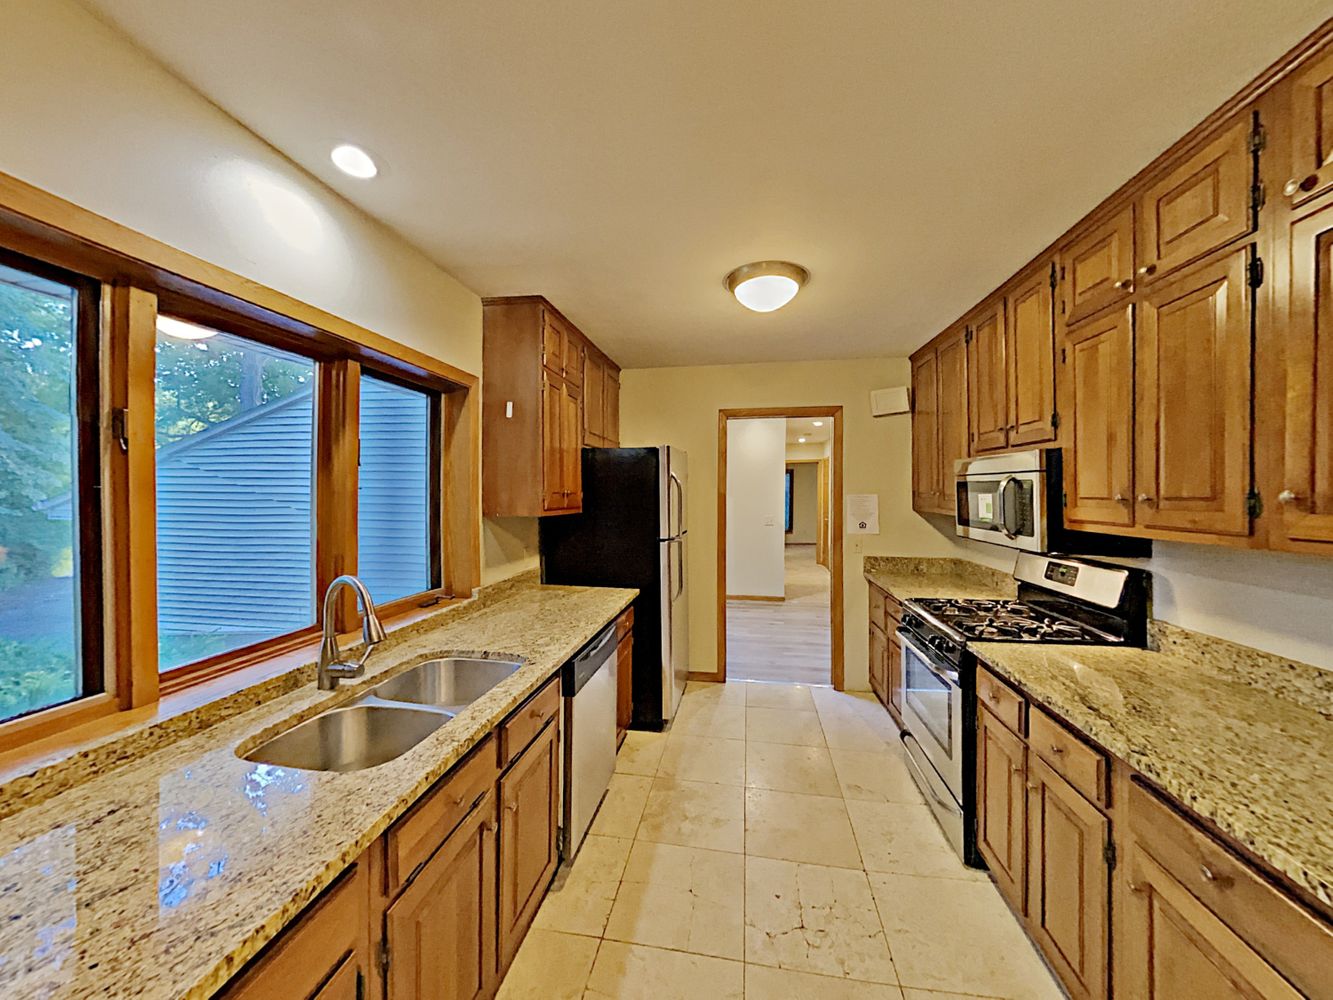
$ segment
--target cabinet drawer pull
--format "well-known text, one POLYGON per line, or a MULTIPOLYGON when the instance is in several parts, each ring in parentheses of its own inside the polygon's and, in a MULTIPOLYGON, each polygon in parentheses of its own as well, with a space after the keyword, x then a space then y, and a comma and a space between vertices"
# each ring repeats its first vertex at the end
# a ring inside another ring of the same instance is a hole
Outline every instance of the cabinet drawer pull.
POLYGON ((1156 272, 1156 264, 1147 264, 1138 268, 1138 274, 1142 276, 1150 276, 1156 272))
POLYGON ((1059 745, 1053 744, 1049 747, 1051 752, 1056 755, 1061 755, 1065 753, 1065 749, 1059 745))
POLYGON ((994 690, 990 690, 987 696, 989 701, 994 704, 998 704, 1001 700, 998 692, 994 690))
POLYGON ((1293 196, 1298 192, 1308 192, 1314 189, 1318 184, 1320 176, 1316 173, 1312 173, 1300 179, 1292 178, 1284 186, 1283 190, 1284 194, 1289 197, 1293 196))
POLYGON ((1200 865, 1200 874, 1204 881, 1208 882, 1222 888, 1226 888, 1232 883, 1232 879, 1228 876, 1214 872, 1207 864, 1200 865))
POLYGON ((1129 291, 1133 290, 1134 283, 1132 278, 1125 278, 1114 283, 1114 287, 1120 290, 1129 291))

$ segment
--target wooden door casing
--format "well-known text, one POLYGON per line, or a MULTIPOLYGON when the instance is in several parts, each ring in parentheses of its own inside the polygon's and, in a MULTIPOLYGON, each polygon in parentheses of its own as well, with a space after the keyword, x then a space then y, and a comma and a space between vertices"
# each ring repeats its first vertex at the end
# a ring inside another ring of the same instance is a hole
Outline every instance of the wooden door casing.
POLYGON ((1071 243, 1061 254, 1061 268, 1065 291, 1065 322, 1072 325, 1128 297, 1134 289, 1134 212, 1128 207, 1088 231, 1071 243))
POLYGON ((553 877, 558 860, 559 784, 560 748, 558 724, 552 720, 543 732, 519 757, 500 782, 499 955, 502 966, 507 967, 513 959, 553 877))
POLYGON ((1333 205, 1328 205, 1296 222, 1291 228, 1291 268, 1289 313, 1285 331, 1286 345, 1285 439, 1283 443, 1284 476, 1275 499, 1280 510, 1280 534, 1286 543, 1333 543, 1333 389, 1333 261, 1333 205))
POLYGON ((1224 131, 1145 190, 1135 214, 1138 225, 1138 284, 1142 288, 1253 230, 1251 204, 1253 165, 1249 144, 1252 126, 1248 115, 1241 115, 1224 131))
POLYGON ((1030 931, 1075 1000, 1101 1000, 1109 995, 1110 963, 1109 940, 1110 878, 1106 849, 1110 836, 1109 820, 1034 753, 1028 757, 1027 804, 1028 839, 1027 860, 1027 912, 1030 931))
POLYGON ((1025 876, 1027 844, 1026 751, 1024 743, 983 707, 979 707, 977 741, 977 847, 988 865, 996 885, 1017 913, 1027 913, 1027 886, 1025 876))
POLYGON ((1247 279, 1247 248, 1155 286, 1140 298, 1135 349, 1136 423, 1136 522, 1140 527, 1243 536, 1251 530, 1247 502, 1251 478, 1251 396, 1252 386, 1250 292, 1247 279))
POLYGON ((1291 176, 1285 184, 1282 192, 1292 206, 1301 205, 1333 189, 1333 113, 1333 49, 1313 60, 1293 76, 1290 92, 1291 176))
POLYGON ((496 805, 494 793, 489 791, 467 819, 452 833, 385 913, 385 937, 389 958, 385 1000, 478 1000, 492 995, 499 973, 496 957, 497 928, 496 859, 496 805))
POLYGON ((1052 265, 1045 265, 1032 271, 1008 293, 1008 330, 1005 362, 1008 404, 1008 445, 1012 447, 1050 442, 1056 439, 1055 414, 1056 410, 1054 349, 1053 274, 1052 265))
POLYGON ((1098 317, 1067 331, 1063 353, 1070 404, 1066 434, 1067 449, 1064 466, 1065 522, 1071 526, 1104 525, 1131 526, 1134 522, 1134 344, 1131 306, 1098 317))
POLYGON ((955 462, 969 456, 967 382, 967 348, 964 329, 958 328, 940 341, 937 348, 937 407, 937 473, 936 512, 953 516, 955 501, 955 462))
POLYGON ((938 439, 938 381, 937 354, 932 350, 919 355, 912 363, 912 408, 911 421, 912 449, 912 508, 919 512, 932 512, 937 509, 940 489, 938 439))
POLYGON ((967 372, 969 391, 970 452, 974 454, 1006 448, 1009 442, 1009 420, 1008 385, 1006 374, 1006 320, 1004 298, 998 297, 974 313, 967 323, 967 372))

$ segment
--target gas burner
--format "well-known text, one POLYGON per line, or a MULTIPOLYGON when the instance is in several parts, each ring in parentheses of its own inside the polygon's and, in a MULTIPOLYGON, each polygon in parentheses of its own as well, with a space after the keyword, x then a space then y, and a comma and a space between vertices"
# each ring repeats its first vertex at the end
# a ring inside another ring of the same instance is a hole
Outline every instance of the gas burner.
POLYGON ((925 598, 910 602, 965 640, 989 641, 1092 643, 1105 643, 1108 637, 1083 625, 1042 611, 1027 602, 1015 600, 989 600, 939 599, 925 598))

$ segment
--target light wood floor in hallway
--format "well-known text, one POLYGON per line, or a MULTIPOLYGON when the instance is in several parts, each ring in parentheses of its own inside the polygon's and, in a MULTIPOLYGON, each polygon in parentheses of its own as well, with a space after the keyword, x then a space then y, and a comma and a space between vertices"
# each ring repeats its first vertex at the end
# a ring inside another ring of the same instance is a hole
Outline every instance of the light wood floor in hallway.
POLYGON ((727 601, 727 676, 732 679, 821 684, 831 684, 830 611, 830 578, 828 570, 815 561, 815 546, 811 544, 786 545, 784 556, 785 599, 781 602, 733 600, 727 601))
POLYGON ((798 685, 734 682, 689 686, 675 724, 664 734, 630 732, 618 758, 617 774, 574 865, 560 872, 499 993, 500 1000, 967 1000, 1059 1000, 1060 991, 987 876, 961 865, 912 782, 889 717, 873 698, 798 685))

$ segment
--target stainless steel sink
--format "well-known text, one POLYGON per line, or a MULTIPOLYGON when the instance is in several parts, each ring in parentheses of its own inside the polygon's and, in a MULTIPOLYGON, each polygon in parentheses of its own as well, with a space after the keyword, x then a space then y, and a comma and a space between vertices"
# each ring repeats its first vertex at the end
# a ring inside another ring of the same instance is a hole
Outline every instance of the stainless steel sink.
POLYGON ((427 661, 373 688, 369 695, 382 700, 440 707, 459 710, 479 698, 519 669, 522 663, 509 660, 462 657, 450 657, 427 661))
POLYGON ((444 712, 385 705, 363 704, 334 710, 313 718, 269 740, 244 756, 245 760, 286 767, 339 772, 359 770, 387 762, 406 752, 447 722, 453 716, 444 712))

